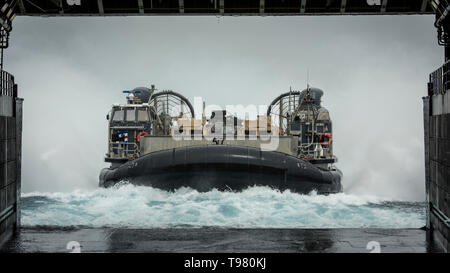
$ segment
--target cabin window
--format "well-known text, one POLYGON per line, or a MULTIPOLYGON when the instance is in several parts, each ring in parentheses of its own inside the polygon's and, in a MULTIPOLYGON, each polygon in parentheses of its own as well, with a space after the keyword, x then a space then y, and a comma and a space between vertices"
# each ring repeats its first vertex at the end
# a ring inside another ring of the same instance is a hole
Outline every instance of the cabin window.
POLYGON ((138 112, 138 121, 142 122, 149 121, 149 117, 148 113, 146 109, 139 109, 138 112))
POLYGON ((126 121, 135 121, 136 119, 135 113, 135 109, 127 109, 126 112, 127 112, 126 115, 126 121))
POLYGON ((323 124, 317 124, 316 129, 318 133, 323 133, 324 131, 324 129, 323 124))
POLYGON ((118 110, 114 111, 113 119, 111 120, 116 121, 123 121, 124 115, 124 110, 118 110))

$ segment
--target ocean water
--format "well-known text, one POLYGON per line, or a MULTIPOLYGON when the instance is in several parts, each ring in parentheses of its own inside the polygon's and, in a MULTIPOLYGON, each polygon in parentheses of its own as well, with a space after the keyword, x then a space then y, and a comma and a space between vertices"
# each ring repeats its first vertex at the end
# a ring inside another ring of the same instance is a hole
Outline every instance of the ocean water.
POLYGON ((325 196, 314 193, 304 195, 286 191, 282 192, 266 187, 253 187, 241 192, 222 192, 215 190, 209 192, 201 193, 189 188, 181 188, 172 193, 149 187, 134 186, 129 184, 122 185, 106 189, 101 188, 91 191, 76 191, 68 193, 42 193, 36 192, 23 194, 21 208, 23 226, 71 226, 137 228, 197 227, 213 226, 217 227, 234 228, 419 228, 425 225, 425 202, 401 202, 370 196, 361 196, 342 193, 325 196))

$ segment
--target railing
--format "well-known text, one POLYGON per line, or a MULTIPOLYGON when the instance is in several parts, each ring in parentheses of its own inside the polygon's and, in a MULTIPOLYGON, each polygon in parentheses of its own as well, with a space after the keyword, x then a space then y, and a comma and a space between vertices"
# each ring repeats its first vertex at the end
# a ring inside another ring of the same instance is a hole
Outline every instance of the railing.
POLYGON ((428 96, 443 94, 450 88, 450 61, 448 61, 448 62, 438 69, 430 74, 428 86, 428 96))
POLYGON ((313 143, 311 144, 303 144, 298 146, 298 148, 300 152, 300 156, 305 159, 314 159, 327 158, 331 158, 333 157, 331 151, 332 150, 328 147, 321 147, 322 149, 322 155, 320 154, 320 150, 316 150, 316 145, 322 145, 318 143, 313 143))
POLYGON ((108 154, 109 158, 124 159, 132 159, 138 157, 139 155, 138 145, 135 143, 122 142, 116 143, 113 142, 109 144, 109 152, 108 154))
POLYGON ((14 76, 5 71, 1 70, 0 73, 0 95, 5 96, 17 97, 16 87, 14 83, 14 76))

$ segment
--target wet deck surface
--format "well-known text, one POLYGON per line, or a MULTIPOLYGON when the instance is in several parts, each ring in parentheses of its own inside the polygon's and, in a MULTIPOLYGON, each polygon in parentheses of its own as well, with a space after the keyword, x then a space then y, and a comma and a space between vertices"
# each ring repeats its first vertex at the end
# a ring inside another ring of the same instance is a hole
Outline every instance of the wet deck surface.
POLYGON ((419 229, 235 229, 213 228, 139 229, 87 228, 69 228, 33 227, 31 228, 22 228, 19 234, 4 245, 0 252, 71 252, 67 248, 67 244, 72 241, 79 242, 82 252, 200 252, 204 253, 215 252, 291 252, 364 253, 370 252, 366 247, 369 242, 374 241, 379 243, 381 253, 411 253, 440 252, 439 248, 426 241, 426 231, 419 229))

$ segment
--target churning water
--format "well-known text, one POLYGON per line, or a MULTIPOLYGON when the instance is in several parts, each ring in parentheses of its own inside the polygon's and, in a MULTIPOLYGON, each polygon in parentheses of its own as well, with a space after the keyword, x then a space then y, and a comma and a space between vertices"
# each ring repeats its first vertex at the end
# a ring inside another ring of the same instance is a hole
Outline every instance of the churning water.
POLYGON ((69 193, 28 193, 22 195, 22 224, 26 226, 40 225, 137 228, 195 227, 212 226, 218 227, 257 228, 419 228, 425 225, 425 204, 420 202, 397 202, 370 196, 359 196, 342 193, 324 196, 313 193, 306 195, 297 194, 289 191, 282 192, 264 187, 253 187, 241 192, 221 192, 214 190, 209 192, 201 193, 189 188, 182 188, 174 192, 169 192, 149 187, 142 187, 125 184, 120 186, 107 189, 100 188, 93 191, 77 191, 69 193))

